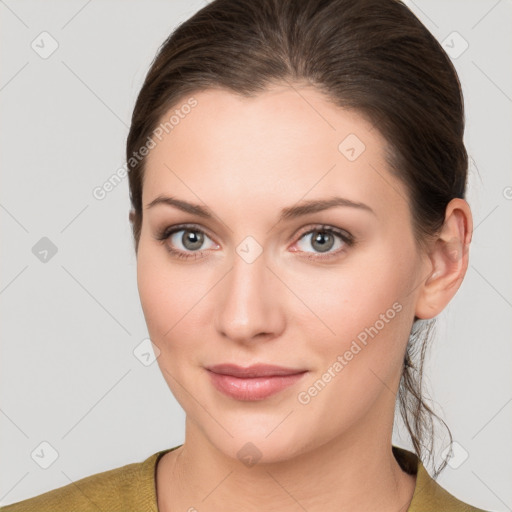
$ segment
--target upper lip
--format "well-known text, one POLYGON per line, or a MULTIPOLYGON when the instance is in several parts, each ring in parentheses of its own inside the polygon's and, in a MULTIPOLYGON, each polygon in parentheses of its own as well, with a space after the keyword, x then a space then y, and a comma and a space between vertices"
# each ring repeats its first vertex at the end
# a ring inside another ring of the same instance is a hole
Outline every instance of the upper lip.
POLYGON ((215 373, 220 374, 229 375, 242 378, 276 376, 290 375, 302 373, 308 370, 302 369, 297 369, 265 364, 257 364, 247 367, 243 367, 233 364, 221 364, 207 367, 206 369, 215 373))

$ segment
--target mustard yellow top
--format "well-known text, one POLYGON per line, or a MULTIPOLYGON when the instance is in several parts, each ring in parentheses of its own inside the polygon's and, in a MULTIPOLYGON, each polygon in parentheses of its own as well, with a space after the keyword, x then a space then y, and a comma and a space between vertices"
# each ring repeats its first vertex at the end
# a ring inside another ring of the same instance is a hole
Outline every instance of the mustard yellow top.
MULTIPOLYGON (((155 453, 141 463, 133 463, 86 477, 75 482, 28 499, 12 504, 0 508, 0 512, 154 512, 158 512, 156 494, 155 470, 158 459, 166 453, 180 447, 178 446, 155 453)), ((432 479, 416 455, 408 450, 393 446, 393 453, 403 470, 412 474, 417 474, 416 485, 412 500, 407 512, 485 512, 459 500, 442 488, 436 481, 432 479)))

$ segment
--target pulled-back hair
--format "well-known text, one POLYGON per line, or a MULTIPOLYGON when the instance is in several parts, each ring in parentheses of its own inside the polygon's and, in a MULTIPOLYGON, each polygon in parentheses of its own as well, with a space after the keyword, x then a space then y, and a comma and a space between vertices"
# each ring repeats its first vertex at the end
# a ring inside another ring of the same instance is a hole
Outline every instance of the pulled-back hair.
MULTIPOLYGON (((145 158, 133 159, 133 154, 143 147, 168 111, 189 95, 212 88, 219 88, 248 97, 255 96, 275 84, 308 84, 320 91, 335 105, 354 110, 372 123, 387 141, 386 158, 389 170, 407 186, 416 242, 421 246, 442 227, 448 202, 454 198, 464 198, 467 176, 468 156, 463 142, 464 112, 462 91, 455 68, 437 40, 405 5, 397 0, 214 0, 178 27, 161 46, 152 64, 135 104, 126 146, 135 250, 137 252, 142 222, 142 194, 145 158)), ((452 439, 449 429, 427 404, 422 391, 423 366, 434 320, 427 322, 415 318, 405 355, 398 395, 399 408, 417 454, 423 462, 434 454, 434 419, 441 421, 452 439)), ((435 476, 446 466, 445 459, 435 476)))

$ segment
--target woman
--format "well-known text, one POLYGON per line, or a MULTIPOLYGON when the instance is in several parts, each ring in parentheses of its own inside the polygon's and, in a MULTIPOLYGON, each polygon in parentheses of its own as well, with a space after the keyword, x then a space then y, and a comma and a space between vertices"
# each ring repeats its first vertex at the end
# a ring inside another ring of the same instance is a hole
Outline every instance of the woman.
POLYGON ((92 510, 212 511, 221 510, 478 511, 441 488, 422 466, 433 453, 433 414, 421 397, 421 375, 429 324, 454 297, 466 273, 473 221, 465 196, 468 157, 463 142, 464 121, 463 100, 456 71, 437 41, 403 4, 394 0, 257 0, 215 0, 179 27, 163 44, 147 76, 134 109, 127 148, 139 293, 147 325, 164 378, 186 413, 185 443, 152 455, 144 461, 101 473, 3 509, 7 511, 92 510), (397 398, 416 453, 391 445, 395 404, 397 398))

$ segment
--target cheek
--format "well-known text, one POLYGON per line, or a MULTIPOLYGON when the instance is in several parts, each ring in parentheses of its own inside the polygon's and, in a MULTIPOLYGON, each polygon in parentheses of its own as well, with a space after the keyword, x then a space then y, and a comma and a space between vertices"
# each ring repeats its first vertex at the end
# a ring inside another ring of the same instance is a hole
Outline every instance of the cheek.
POLYGON ((175 398, 185 410, 190 407, 188 394, 182 386, 197 377, 193 374, 197 369, 185 366, 183 362, 196 360, 202 352, 201 339, 204 339, 204 330, 201 326, 201 319, 197 316, 199 308, 195 307, 207 290, 199 277, 192 272, 188 266, 170 265, 166 252, 159 247, 151 247, 144 243, 141 238, 137 263, 137 280, 140 299, 150 338, 159 351, 157 362, 164 378, 175 398))
POLYGON ((200 362, 204 351, 204 340, 211 338, 211 313, 212 301, 215 293, 214 286, 217 276, 212 281, 212 274, 207 265, 192 265, 173 262, 165 249, 152 241, 141 237, 137 265, 137 280, 139 295, 150 338, 160 351, 158 362, 161 368, 177 375, 182 371, 180 367, 185 360, 200 362))
POLYGON ((381 327, 384 321, 388 332, 390 324, 396 324, 397 308, 404 312, 407 304, 413 300, 412 290, 414 273, 410 257, 399 261, 395 256, 384 257, 382 250, 373 252, 379 254, 378 258, 370 254, 365 254, 337 267, 310 271, 306 279, 304 272, 287 275, 288 282, 293 284, 294 293, 304 301, 318 320, 311 322, 311 315, 308 315, 309 323, 301 326, 311 333, 321 334, 324 340, 338 340, 340 348, 376 323, 381 327), (400 305, 392 308, 396 302, 400 305))
POLYGON ((317 418, 329 417, 329 428, 333 434, 343 425, 347 426, 368 414, 380 414, 384 412, 382 405, 395 401, 393 394, 398 384, 402 362, 402 355, 407 342, 413 315, 410 299, 403 294, 404 285, 396 271, 392 273, 390 268, 376 265, 374 274, 361 281, 349 278, 338 281, 338 287, 332 285, 330 291, 338 300, 325 301, 321 316, 336 334, 320 337, 309 327, 309 338, 316 342, 309 345, 311 360, 315 361, 313 374, 300 390, 297 400, 301 405, 303 421, 315 423, 317 418))
POLYGON ((165 249, 145 240, 141 237, 137 262, 137 281, 139 294, 142 307, 150 335, 154 343, 160 347, 168 339, 172 338, 186 318, 187 311, 190 310, 201 288, 200 280, 191 276, 190 270, 171 264, 165 249))
POLYGON ((160 334, 163 329, 163 320, 168 312, 168 306, 169 294, 173 290, 167 281, 158 258, 155 253, 148 248, 141 236, 137 261, 137 284, 142 307, 148 328, 150 334, 154 342, 158 341, 152 337, 158 338, 157 333, 160 334))
MULTIPOLYGON (((335 379, 343 389, 343 393, 350 389, 349 396, 357 396, 370 391, 371 383, 375 383, 374 391, 382 386, 382 382, 394 383, 401 369, 402 357, 409 335, 414 315, 414 278, 417 264, 413 252, 405 251, 399 256, 388 249, 387 255, 384 247, 379 251, 374 251, 380 258, 367 254, 352 265, 317 281, 317 290, 310 298, 323 323, 329 327, 330 333, 324 328, 319 339, 319 322, 302 325, 305 332, 309 333, 308 339, 316 339, 315 345, 311 345, 317 359, 316 377, 330 371, 331 375, 344 375, 343 379, 335 379)), ((327 374, 323 380, 330 380, 327 374)))

